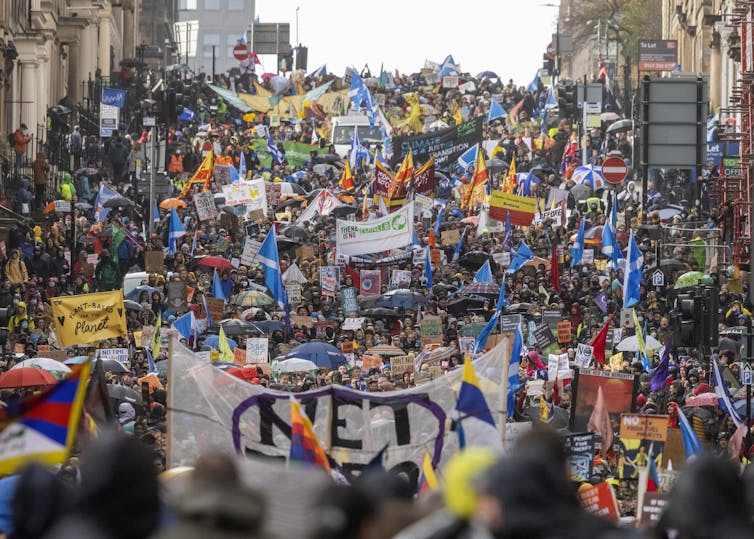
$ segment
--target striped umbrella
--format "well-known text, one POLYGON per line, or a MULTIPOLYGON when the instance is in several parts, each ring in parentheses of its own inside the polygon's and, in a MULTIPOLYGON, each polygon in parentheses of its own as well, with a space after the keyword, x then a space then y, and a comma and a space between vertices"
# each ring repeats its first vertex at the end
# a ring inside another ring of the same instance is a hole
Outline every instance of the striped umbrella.
POLYGON ((590 164, 590 165, 577 167, 574 171, 572 177, 575 183, 579 184, 586 185, 593 189, 600 189, 605 187, 606 181, 601 171, 601 168, 590 164))
POLYGON ((425 363, 437 363, 451 358, 458 351, 453 347, 438 347, 431 350, 424 349, 416 358, 415 361, 416 366, 419 367, 425 363))
POLYGON ((497 285, 487 282, 475 282, 465 287, 461 292, 462 295, 477 295, 495 297, 499 296, 500 289, 497 285))

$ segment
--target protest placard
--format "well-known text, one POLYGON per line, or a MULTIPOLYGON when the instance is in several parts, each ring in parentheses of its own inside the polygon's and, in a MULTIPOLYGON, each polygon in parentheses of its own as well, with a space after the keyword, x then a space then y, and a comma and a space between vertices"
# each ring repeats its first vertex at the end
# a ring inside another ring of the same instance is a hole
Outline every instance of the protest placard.
POLYGON ((582 254, 581 263, 583 265, 589 264, 593 264, 594 262, 594 249, 590 248, 588 249, 584 249, 582 254))
POLYGON ((406 270, 396 270, 398 269, 392 271, 391 278, 391 289, 404 288, 409 288, 411 281, 412 275, 410 271, 406 270))
POLYGON ((209 316, 211 319, 213 324, 216 324, 223 319, 224 311, 224 306, 225 302, 222 298, 218 298, 210 297, 205 296, 205 300, 207 304, 207 308, 209 309, 209 316))
POLYGON ((441 237, 442 245, 446 246, 455 245, 460 241, 460 231, 457 229, 449 229, 441 232, 441 237))
POLYGON ((125 348, 109 348, 105 349, 100 349, 96 350, 96 357, 102 359, 113 359, 117 361, 123 365, 128 369, 130 369, 129 349, 125 348))
POLYGON ((324 266, 319 268, 321 294, 334 297, 339 288, 339 267, 335 266, 324 266))
POLYGON ((241 263, 247 266, 253 263, 262 244, 259 241, 247 238, 245 241, 244 246, 241 257, 241 263))
POLYGON ((362 355, 362 363, 361 367, 363 371, 368 373, 372 368, 381 368, 382 364, 382 360, 380 356, 369 355, 365 354, 366 355, 362 355))
POLYGON ((146 273, 159 273, 163 271, 164 267, 164 255, 163 251, 147 251, 144 253, 145 269, 146 273))
POLYGON ((618 510, 615 495, 611 485, 605 481, 591 487, 579 488, 578 495, 584 509, 594 514, 615 522, 618 520, 618 510))
POLYGON ((167 301, 168 310, 176 314, 180 314, 184 313, 188 310, 187 293, 187 287, 185 282, 181 281, 171 281, 166 283, 167 301))
POLYGON ((346 315, 355 313, 359 310, 358 303, 357 299, 358 291, 355 287, 344 287, 340 289, 341 299, 341 304, 343 311, 346 315))
POLYGON ((390 363, 392 372, 399 375, 405 372, 413 372, 415 367, 413 358, 407 355, 402 356, 395 356, 390 359, 390 363))
POLYGON ((592 470, 595 448, 594 433, 570 434, 564 438, 564 444, 569 470, 570 480, 580 482, 586 482, 590 480, 592 474, 592 470))
POLYGON ((559 344, 566 344, 570 343, 571 339, 571 321, 562 321, 557 323, 557 340, 559 344))
POLYGON ((420 326, 420 331, 423 345, 434 343, 442 343, 442 319, 438 316, 425 316, 422 320, 420 326))
POLYGON ((209 191, 204 191, 193 194, 193 201, 196 207, 198 217, 200 221, 205 221, 216 218, 218 214, 217 208, 215 204, 213 192, 209 191))
POLYGON ((69 296, 53 297, 51 301, 53 319, 58 342, 63 346, 69 346, 93 343, 101 340, 119 337, 127 335, 126 316, 122 289, 111 292, 103 292, 69 296))
POLYGON ((249 364, 264 363, 268 363, 268 346, 269 340, 266 338, 247 338, 246 343, 246 348, 245 363, 249 364))
POLYGON ((584 343, 579 343, 576 351, 574 361, 575 365, 581 368, 585 368, 589 366, 592 357, 593 351, 592 346, 584 343))

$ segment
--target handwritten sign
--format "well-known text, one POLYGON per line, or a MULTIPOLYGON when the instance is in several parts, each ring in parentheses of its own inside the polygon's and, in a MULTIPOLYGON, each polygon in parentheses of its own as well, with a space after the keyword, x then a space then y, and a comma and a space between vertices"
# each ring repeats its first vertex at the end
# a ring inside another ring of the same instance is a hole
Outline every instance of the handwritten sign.
POLYGON ((164 267, 164 253, 161 251, 147 251, 144 253, 145 267, 145 271, 148 273, 159 273, 163 271, 164 267))
POLYGON ((111 348, 107 349, 100 349, 96 350, 96 357, 102 359, 113 359, 117 361, 123 365, 127 368, 130 368, 129 350, 126 348, 111 348))
POLYGON ((557 339, 559 344, 566 344, 570 343, 571 339, 571 321, 563 321, 557 323, 557 339))
POLYGON ((322 295, 334 296, 338 290, 339 286, 339 267, 335 266, 325 266, 320 268, 320 286, 322 295))
POLYGON ((212 192, 208 191, 202 191, 193 195, 193 201, 196 207, 198 217, 200 221, 205 221, 216 218, 218 214, 217 208, 215 204, 212 192))
POLYGON ((71 296, 56 297, 51 299, 52 309, 55 328, 59 343, 64 346, 94 343, 98 341, 127 335, 126 316, 122 289, 111 292, 104 292, 71 296))
POLYGON ((221 298, 215 298, 205 297, 206 303, 209 310, 209 316, 211 319, 213 324, 217 324, 219 322, 223 319, 224 311, 224 300, 221 298))
POLYGON ((246 343, 246 354, 245 361, 247 364, 268 363, 268 344, 269 342, 267 338, 247 338, 246 343))
POLYGON ((244 244, 244 248, 241 257, 241 264, 248 266, 253 263, 262 244, 259 241, 247 238, 244 244))
POLYGON ((357 296, 358 290, 353 287, 345 287, 341 289, 341 304, 344 314, 356 313, 359 309, 358 308, 357 296))
POLYGON ((592 346, 584 343, 579 343, 575 354, 574 361, 575 365, 581 368, 588 368, 593 354, 593 350, 592 346))
POLYGON ((442 321, 440 317, 436 316, 426 316, 421 320, 420 331, 423 345, 434 343, 442 343, 442 321))
POLYGON ((378 368, 378 369, 382 367, 382 360, 380 356, 366 355, 362 355, 362 371, 369 372, 373 368, 378 368))
POLYGON ((668 420, 668 416, 664 415, 655 415, 631 414, 621 413, 620 430, 620 439, 637 439, 661 442, 665 442, 667 438, 668 420))
POLYGON ((415 367, 413 358, 407 355, 402 356, 395 356, 390 359, 391 369, 395 374, 400 374, 406 372, 413 372, 415 367))

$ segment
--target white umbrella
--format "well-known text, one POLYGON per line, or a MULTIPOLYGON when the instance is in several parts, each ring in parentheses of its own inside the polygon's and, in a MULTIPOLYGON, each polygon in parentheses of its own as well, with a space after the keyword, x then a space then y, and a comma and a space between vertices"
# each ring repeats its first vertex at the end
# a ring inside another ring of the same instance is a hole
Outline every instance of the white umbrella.
POLYGON ((301 358, 291 358, 286 360, 282 361, 277 364, 275 369, 279 372, 302 372, 315 370, 318 368, 316 364, 309 360, 301 358))
MULTIPOLYGON (((635 335, 626 338, 619 343, 616 348, 620 351, 627 352, 638 351, 639 349, 637 336, 635 335)), ((656 350, 661 348, 662 344, 655 338, 650 335, 646 335, 646 346, 647 350, 656 350)))
POLYGON ((49 372, 62 372, 66 373, 71 372, 70 367, 58 361, 51 358, 39 357, 28 359, 18 363, 13 367, 11 369, 31 367, 32 368, 39 368, 49 372))

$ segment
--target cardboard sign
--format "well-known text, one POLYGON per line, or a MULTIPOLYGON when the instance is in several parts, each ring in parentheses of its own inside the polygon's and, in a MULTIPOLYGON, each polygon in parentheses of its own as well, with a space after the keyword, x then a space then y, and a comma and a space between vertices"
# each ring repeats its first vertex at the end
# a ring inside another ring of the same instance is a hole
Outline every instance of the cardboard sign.
POLYGON ((314 323, 313 319, 309 316, 295 315, 290 315, 292 325, 294 326, 301 327, 310 328, 314 327, 314 323))
POLYGON ((207 304, 207 308, 209 309, 209 316, 211 319, 213 324, 216 324, 223 319, 224 311, 224 300, 221 298, 204 297, 207 304))
POLYGON ((568 463, 570 480, 581 482, 589 481, 592 473, 592 469, 595 451, 595 442, 593 433, 566 435, 564 443, 568 463))
POLYGON ((144 253, 145 267, 145 271, 148 273, 161 273, 164 269, 164 255, 163 251, 147 251, 144 253))
POLYGON ((364 296, 380 295, 381 285, 381 274, 380 270, 360 270, 360 293, 364 296))
POLYGON ((340 283, 339 280, 339 272, 340 268, 336 266, 325 266, 319 268, 321 294, 334 297, 339 288, 340 283))
POLYGON ((247 364, 268 363, 268 348, 269 340, 266 338, 247 338, 246 342, 245 363, 247 364))
POLYGON ((395 356, 390 359, 391 369, 393 373, 400 374, 406 372, 414 372, 415 367, 413 358, 407 355, 403 356, 395 356))
POLYGON ((621 413, 620 430, 620 439, 637 439, 655 441, 664 443, 667 438, 668 420, 670 416, 664 415, 652 415, 621 413))
POLYGON ((579 489, 578 496, 585 510, 614 522, 618 521, 618 510, 615 495, 611 485, 605 481, 590 488, 579 489))
POLYGON ((166 284, 168 309, 173 312, 179 314, 186 313, 188 309, 187 296, 187 287, 185 282, 179 281, 171 281, 166 284))
POLYGON ((362 371, 367 372, 373 368, 378 368, 378 369, 382 367, 382 360, 380 356, 366 355, 362 355, 362 371))
POLYGON ((207 221, 216 218, 219 213, 215 204, 213 192, 207 191, 203 191, 193 194, 193 201, 196 207, 198 219, 201 221, 207 221))
POLYGON ((571 339, 571 321, 563 321, 557 323, 557 340, 559 344, 566 344, 570 343, 571 339))
POLYGON ((55 329, 59 344, 66 347, 76 345, 94 343, 98 341, 127 335, 126 320, 126 314, 122 289, 111 292, 103 292, 71 296, 56 297, 51 299, 52 310, 55 329))
POLYGON ((425 316, 422 320, 420 326, 420 331, 423 345, 434 343, 442 343, 442 339, 443 335, 442 330, 442 319, 438 316, 425 316))
POLYGON ((579 343, 576 351, 574 361, 575 365, 581 368, 587 368, 590 364, 593 353, 593 349, 591 345, 579 343))
POLYGON ((449 229, 441 232, 442 245, 447 246, 451 246, 457 245, 460 240, 461 232, 457 229, 449 229))
POLYGON ((244 242, 244 248, 241 257, 241 264, 248 266, 253 263, 262 244, 261 242, 248 238, 244 242))

